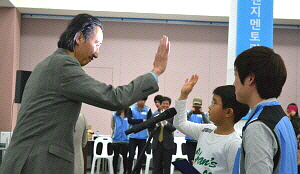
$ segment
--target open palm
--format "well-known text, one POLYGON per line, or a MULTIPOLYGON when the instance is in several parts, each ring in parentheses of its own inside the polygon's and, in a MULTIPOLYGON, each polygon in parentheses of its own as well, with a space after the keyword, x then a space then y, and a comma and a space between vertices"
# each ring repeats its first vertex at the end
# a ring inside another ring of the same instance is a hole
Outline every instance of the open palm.
POLYGON ((185 83, 182 88, 181 91, 181 95, 188 96, 189 94, 193 89, 193 88, 197 82, 199 78, 199 76, 197 75, 191 75, 193 76, 189 79, 187 79, 186 78, 185 83))

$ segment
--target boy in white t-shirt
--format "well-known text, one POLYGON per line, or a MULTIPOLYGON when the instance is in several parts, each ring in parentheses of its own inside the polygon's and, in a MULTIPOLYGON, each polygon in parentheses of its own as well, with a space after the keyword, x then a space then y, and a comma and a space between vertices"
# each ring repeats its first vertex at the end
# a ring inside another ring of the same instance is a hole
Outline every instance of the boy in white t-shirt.
POLYGON ((209 107, 209 119, 215 124, 198 124, 187 121, 187 99, 189 94, 198 80, 198 75, 193 75, 190 80, 187 79, 181 90, 181 94, 175 105, 178 114, 174 118, 174 126, 183 133, 197 140, 198 140, 193 166, 202 174, 231 174, 237 150, 240 147, 241 139, 238 133, 234 129, 234 124, 240 120, 244 116, 248 113, 249 109, 247 105, 240 103, 236 100, 235 89, 233 85, 229 85, 217 87, 213 92, 213 97, 211 105, 209 107))

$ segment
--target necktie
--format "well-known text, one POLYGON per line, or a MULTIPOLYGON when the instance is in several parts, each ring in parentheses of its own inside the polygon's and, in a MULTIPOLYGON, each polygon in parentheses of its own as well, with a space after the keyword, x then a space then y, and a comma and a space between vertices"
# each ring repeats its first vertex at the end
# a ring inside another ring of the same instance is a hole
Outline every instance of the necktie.
POLYGON ((161 126, 159 135, 158 140, 160 142, 164 141, 163 140, 163 131, 164 127, 162 126, 161 126))

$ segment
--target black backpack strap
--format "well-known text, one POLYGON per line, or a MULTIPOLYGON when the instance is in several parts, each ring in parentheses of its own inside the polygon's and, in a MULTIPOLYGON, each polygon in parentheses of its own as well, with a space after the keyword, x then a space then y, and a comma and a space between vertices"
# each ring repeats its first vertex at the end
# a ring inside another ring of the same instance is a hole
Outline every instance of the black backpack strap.
MULTIPOLYGON (((279 163, 280 159, 281 152, 280 148, 280 144, 278 136, 276 132, 275 131, 275 127, 280 120, 286 115, 280 105, 276 105, 274 106, 265 106, 263 110, 257 119, 249 123, 247 126, 252 123, 256 121, 260 121, 267 125, 273 134, 276 140, 277 144, 277 151, 273 158, 274 165, 273 170, 274 171, 277 167, 279 163)), ((243 145, 241 146, 245 156, 245 153, 243 145)))

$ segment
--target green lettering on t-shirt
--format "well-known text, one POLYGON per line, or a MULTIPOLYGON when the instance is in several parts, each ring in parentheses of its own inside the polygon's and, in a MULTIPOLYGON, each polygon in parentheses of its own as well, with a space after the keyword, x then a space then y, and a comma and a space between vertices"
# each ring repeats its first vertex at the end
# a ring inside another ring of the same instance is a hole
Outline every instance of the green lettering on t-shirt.
POLYGON ((207 171, 206 169, 202 174, 212 174, 212 173, 207 171))
MULTIPOLYGON (((213 161, 216 159, 213 157, 209 160, 210 159, 206 159, 200 155, 202 154, 201 148, 198 148, 195 153, 195 157, 194 162, 199 165, 206 166, 212 168, 218 167, 217 166, 217 162, 213 161)), ((208 174, 211 172, 207 173, 208 174)))

